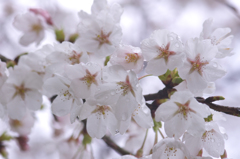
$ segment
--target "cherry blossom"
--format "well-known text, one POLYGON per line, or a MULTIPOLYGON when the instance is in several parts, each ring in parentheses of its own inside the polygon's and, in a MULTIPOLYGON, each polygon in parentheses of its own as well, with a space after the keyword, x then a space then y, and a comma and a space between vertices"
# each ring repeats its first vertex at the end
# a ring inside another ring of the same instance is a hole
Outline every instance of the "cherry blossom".
POLYGON ((185 134, 183 140, 184 140, 187 147, 192 155, 197 155, 199 151, 203 148, 208 152, 208 154, 214 157, 220 157, 220 155, 223 155, 224 151, 224 137, 220 130, 218 126, 215 122, 210 122, 206 123, 205 131, 203 134, 195 136, 193 136, 188 133, 185 134))
POLYGON ((30 72, 27 68, 21 67, 14 67, 14 70, 10 71, 10 73, 9 77, 5 83, 2 88, 3 93, 4 91, 4 96, 5 100, 7 103, 7 109, 9 117, 13 119, 19 119, 19 120, 25 116, 27 109, 27 108, 31 110, 38 110, 41 106, 42 100, 42 96, 40 92, 38 91, 41 89, 42 85, 42 81, 38 74, 34 72, 30 72))
POLYGON ((44 31, 46 27, 45 21, 44 21, 42 17, 38 16, 35 14, 31 12, 29 12, 21 15, 17 15, 14 20, 13 24, 15 28, 24 33, 22 37, 20 39, 20 44, 26 46, 34 42, 36 42, 37 45, 42 41, 45 35, 44 31))
POLYGON ((188 40, 185 46, 185 52, 187 60, 186 59, 183 65, 183 66, 178 69, 180 77, 186 80, 188 89, 195 94, 201 92, 208 87, 208 82, 213 82, 225 75, 225 70, 221 68, 221 67, 217 62, 213 61, 214 58, 217 52, 217 48, 216 47, 212 45, 210 40, 201 40, 196 38, 194 39, 188 40))
POLYGON ((110 104, 112 107, 118 120, 125 120, 129 119, 129 118, 142 100, 142 90, 138 83, 138 80, 135 73, 132 71, 125 71, 123 67, 118 65, 116 65, 107 68, 103 70, 103 78, 104 84, 100 85, 95 95, 94 96, 96 100, 100 101, 104 104, 110 104))
POLYGON ((182 49, 183 47, 181 42, 178 36, 174 33, 172 33, 167 30, 156 30, 151 34, 150 38, 146 39, 142 41, 141 46, 144 58, 148 61, 149 61, 146 70, 147 73, 155 75, 161 75, 165 73, 168 69, 171 70, 181 66, 183 63, 184 58, 184 54, 182 53, 182 49))
POLYGON ((43 88, 45 92, 45 94, 51 97, 55 95, 57 95, 57 96, 54 100, 51 107, 53 114, 57 115, 58 116, 62 116, 67 114, 71 112, 71 108, 72 109, 76 107, 81 107, 82 103, 82 100, 79 99, 74 96, 73 92, 70 87, 70 80, 64 77, 59 75, 55 75, 54 77, 47 79, 44 83, 43 88))
POLYGON ((100 57, 105 57, 112 54, 120 43, 122 34, 121 29, 118 23, 116 23, 113 17, 110 13, 106 12, 100 12, 96 17, 86 16, 89 18, 85 18, 86 14, 84 14, 84 18, 89 22, 80 23, 79 28, 79 33, 81 36, 76 42, 77 45, 85 50, 94 54, 95 56, 100 57))
POLYGON ((153 154, 152 155, 152 159, 161 159, 165 158, 172 159, 178 158, 181 159, 190 159, 190 155, 187 148, 186 147, 181 141, 173 139, 174 138, 166 138, 164 139, 163 139, 154 146, 152 150, 153 154))
POLYGON ((62 42, 64 43, 54 45, 54 51, 46 57, 47 61, 52 64, 57 63, 66 63, 74 65, 74 64, 78 64, 82 62, 82 63, 86 63, 89 61, 89 57, 86 51, 83 51, 74 44, 73 44, 69 42, 62 42))
POLYGON ((114 134, 116 129, 117 129, 117 120, 115 116, 111 107, 112 106, 107 105, 91 100, 91 102, 85 102, 78 115, 80 121, 87 118, 87 131, 88 133, 91 137, 102 138, 106 133, 107 128, 111 133, 112 134, 114 134))
POLYGON ((136 47, 133 47, 129 45, 120 45, 119 47, 111 57, 110 61, 112 65, 119 65, 123 66, 126 70, 132 70, 138 73, 142 70, 143 64, 143 57, 140 48, 136 47))
POLYGON ((75 96, 78 98, 87 98, 94 94, 94 93, 101 82, 100 80, 101 76, 101 72, 100 74, 101 68, 98 64, 92 63, 87 63, 86 65, 84 64, 78 64, 71 66, 66 66, 66 74, 71 81, 71 82, 70 86, 73 91, 75 96))
POLYGON ((210 39, 212 44, 216 46, 217 46, 218 50, 217 55, 216 53, 216 58, 223 58, 227 56, 229 56, 233 54, 232 51, 233 50, 230 45, 231 45, 232 39, 233 39, 233 35, 230 34, 231 30, 230 28, 218 28, 213 31, 211 26, 213 21, 213 19, 209 18, 211 19, 207 19, 203 24, 203 29, 200 35, 200 38, 203 39, 210 39))
POLYGON ((190 134, 195 135, 200 134, 198 133, 203 133, 204 129, 204 118, 206 118, 209 114, 210 116, 210 111, 208 107, 206 105, 198 103, 191 93, 188 91, 178 91, 171 96, 170 100, 164 103, 159 106, 155 113, 155 120, 157 121, 161 121, 165 122, 164 127, 166 133, 169 137, 173 137, 178 138, 183 135, 183 134, 187 129, 190 134))

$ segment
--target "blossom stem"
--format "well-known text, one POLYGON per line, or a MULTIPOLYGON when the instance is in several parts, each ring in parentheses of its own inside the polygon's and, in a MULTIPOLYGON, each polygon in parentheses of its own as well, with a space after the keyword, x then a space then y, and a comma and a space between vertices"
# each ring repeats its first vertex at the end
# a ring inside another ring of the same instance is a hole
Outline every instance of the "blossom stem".
POLYGON ((136 157, 139 157, 137 158, 142 157, 143 152, 143 148, 145 144, 146 139, 148 134, 148 130, 147 128, 146 132, 143 143, 141 147, 137 152, 136 157))
POLYGON ((155 133, 155 138, 154 145, 156 145, 158 141, 158 134, 156 130, 155 133))
POLYGON ((158 129, 159 132, 163 139, 165 138, 160 129, 158 129))
POLYGON ((146 77, 151 76, 153 75, 151 74, 147 74, 149 75, 145 75, 143 76, 138 78, 138 80, 140 80, 146 77))

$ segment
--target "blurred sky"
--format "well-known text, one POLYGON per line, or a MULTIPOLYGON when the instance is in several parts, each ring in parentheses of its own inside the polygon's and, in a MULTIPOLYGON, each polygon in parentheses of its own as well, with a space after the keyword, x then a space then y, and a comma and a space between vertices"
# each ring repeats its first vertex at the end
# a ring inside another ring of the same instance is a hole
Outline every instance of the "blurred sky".
MULTIPOLYGON (((225 97, 227 99, 219 103, 228 106, 239 107, 240 105, 239 99, 240 99, 240 44, 240 16, 238 12, 240 9, 240 0, 180 0, 109 0, 110 5, 111 4, 116 2, 121 4, 124 9, 121 21, 121 24, 123 32, 123 43, 130 44, 136 46, 140 46, 140 42, 149 36, 153 30, 160 29, 167 29, 178 34, 182 39, 182 41, 199 36, 202 29, 202 23, 209 18, 213 18, 213 27, 230 27, 234 36, 233 45, 235 55, 225 58, 220 61, 221 65, 227 70, 227 75, 216 82, 216 92, 212 95, 220 95, 225 97)), ((0 53, 10 58, 26 51, 33 50, 36 48, 34 44, 28 47, 23 47, 19 46, 18 41, 21 33, 16 30, 12 27, 12 21, 14 16, 19 13, 25 13, 29 7, 51 9, 56 11, 59 10, 68 14, 74 18, 70 22, 78 21, 77 16, 78 11, 83 10, 89 13, 92 2, 92 0, 23 0, 0 0, 0 53)), ((226 142, 226 147, 228 154, 228 158, 240 159, 240 143, 238 139, 240 136, 240 118, 234 117, 229 115, 225 115, 227 120, 219 123, 225 128, 228 135, 228 139, 226 142)), ((156 92, 163 87, 156 77, 148 77, 142 81, 143 84, 144 94, 156 92)), ((51 41, 55 37, 49 33, 41 46, 51 41)))

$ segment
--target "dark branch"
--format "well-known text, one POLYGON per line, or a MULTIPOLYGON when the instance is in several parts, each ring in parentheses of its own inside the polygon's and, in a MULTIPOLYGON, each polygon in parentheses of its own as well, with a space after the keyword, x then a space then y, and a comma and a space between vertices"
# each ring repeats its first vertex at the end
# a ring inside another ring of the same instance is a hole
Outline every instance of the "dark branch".
POLYGON ((231 107, 219 105, 215 104, 211 102, 209 102, 203 98, 199 97, 196 98, 198 102, 203 103, 207 105, 212 109, 220 112, 224 112, 223 113, 235 116, 240 117, 240 108, 235 107, 231 107))
MULTIPOLYGON (((168 93, 174 89, 167 88, 165 87, 164 89, 159 91, 159 92, 154 94, 144 95, 145 101, 154 100, 151 104, 146 103, 146 104, 149 108, 151 111, 152 116, 154 119, 155 113, 155 112, 158 107, 161 103, 161 99, 169 98, 168 97, 168 93)), ((203 103, 207 105, 212 109, 227 114, 235 116, 240 117, 240 108, 234 107, 232 107, 224 106, 212 103, 211 100, 207 100, 211 98, 209 98, 205 99, 201 97, 196 97, 197 101, 201 103, 203 103)))
POLYGON ((106 136, 105 136, 102 138, 106 144, 117 152, 121 155, 128 155, 133 154, 124 149, 118 146, 115 142, 110 139, 110 137, 106 136))

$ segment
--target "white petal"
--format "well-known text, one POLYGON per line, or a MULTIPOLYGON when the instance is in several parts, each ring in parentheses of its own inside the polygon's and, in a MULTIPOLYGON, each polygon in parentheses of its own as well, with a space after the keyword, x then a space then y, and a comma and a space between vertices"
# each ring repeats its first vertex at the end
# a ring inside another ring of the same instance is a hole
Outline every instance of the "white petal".
POLYGON ((187 129, 189 127, 190 121, 188 120, 190 120, 187 116, 187 119, 184 118, 182 114, 179 113, 177 114, 172 118, 164 123, 164 126, 166 133, 169 137, 173 137, 178 138, 183 135, 183 134, 187 129))
POLYGON ((73 102, 72 98, 71 100, 65 100, 65 99, 60 96, 62 95, 58 95, 54 100, 52 104, 51 110, 52 108, 52 113, 58 116, 63 116, 69 113, 73 103, 73 102))
POLYGON ((103 115, 100 115, 96 113, 95 113, 91 115, 90 115, 87 120, 87 130, 88 134, 92 137, 95 137, 99 139, 103 137, 106 133, 107 128, 105 120, 103 115))
POLYGON ((220 157, 224 152, 224 140, 221 134, 217 133, 217 132, 213 130, 211 131, 206 133, 206 139, 204 140, 203 145, 205 149, 211 156, 216 157, 220 157))
POLYGON ((130 117, 131 117, 132 114, 135 109, 138 105, 137 101, 136 100, 132 95, 133 94, 129 93, 124 96, 120 96, 117 102, 113 107, 115 114, 116 118, 121 121, 122 120, 126 120, 130 117))
POLYGON ((26 107, 30 109, 31 110, 36 110, 40 109, 42 102, 42 94, 40 92, 36 91, 26 91, 25 95, 25 99, 26 107))
POLYGON ((27 110, 26 109, 25 103, 24 102, 21 98, 20 96, 16 96, 13 100, 8 103, 7 108, 8 114, 10 118, 20 120, 25 116, 27 110))
POLYGON ((161 59, 153 59, 149 61, 147 67, 146 66, 146 71, 148 74, 152 74, 158 76, 163 74, 166 73, 167 69, 168 69, 163 58, 159 58, 161 59))
POLYGON ((158 121, 165 121, 163 122, 170 120, 178 110, 179 109, 177 105, 171 101, 168 101, 160 105, 157 109, 155 113, 155 120, 158 121))
POLYGON ((216 62, 212 62, 207 65, 205 67, 203 71, 203 77, 206 81, 211 82, 213 82, 222 77, 226 74, 226 71, 223 69, 222 69, 220 65, 219 66, 216 62))
POLYGON ((138 123, 137 124, 144 128, 149 128, 153 126, 153 121, 150 110, 145 104, 143 108, 141 107, 135 110, 133 114, 133 116, 134 120, 138 123), (143 110, 144 109, 146 110, 143 110))

